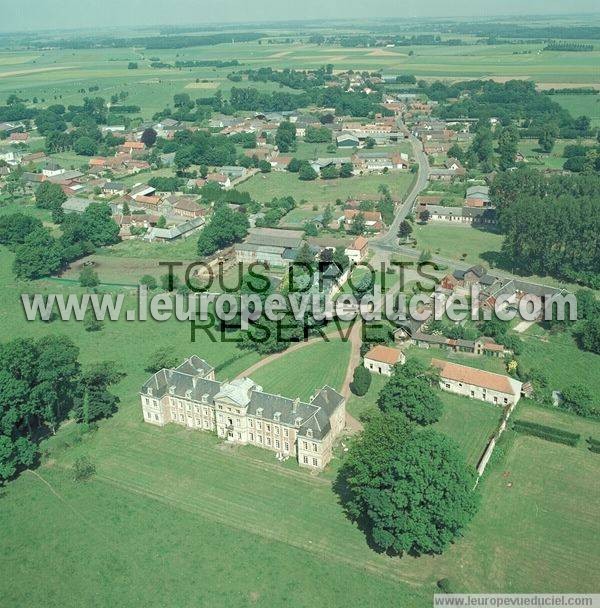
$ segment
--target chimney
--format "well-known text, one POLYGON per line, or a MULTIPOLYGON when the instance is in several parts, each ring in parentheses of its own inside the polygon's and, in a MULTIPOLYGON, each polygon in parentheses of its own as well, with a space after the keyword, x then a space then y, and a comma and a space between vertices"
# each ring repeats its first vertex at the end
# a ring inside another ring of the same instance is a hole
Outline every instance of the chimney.
POLYGON ((298 396, 295 400, 294 398, 292 409, 292 413, 297 413, 298 403, 299 403, 299 399, 298 396))

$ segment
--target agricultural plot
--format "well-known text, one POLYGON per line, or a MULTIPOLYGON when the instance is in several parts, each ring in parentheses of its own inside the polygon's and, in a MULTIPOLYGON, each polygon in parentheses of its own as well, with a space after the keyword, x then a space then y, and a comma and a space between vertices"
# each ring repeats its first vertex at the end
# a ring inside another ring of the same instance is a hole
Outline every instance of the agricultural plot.
POLYGON ((262 203, 269 202, 273 197, 293 196, 297 202, 306 201, 311 204, 318 204, 321 211, 329 203, 333 203, 338 199, 344 201, 349 198, 365 199, 371 199, 375 200, 379 198, 378 187, 383 184, 388 186, 393 197, 402 198, 409 188, 414 176, 406 172, 391 172, 386 174, 358 176, 342 179, 303 181, 299 180, 297 174, 286 172, 273 172, 266 174, 258 174, 245 182, 238 188, 242 191, 246 191, 256 200, 262 203))

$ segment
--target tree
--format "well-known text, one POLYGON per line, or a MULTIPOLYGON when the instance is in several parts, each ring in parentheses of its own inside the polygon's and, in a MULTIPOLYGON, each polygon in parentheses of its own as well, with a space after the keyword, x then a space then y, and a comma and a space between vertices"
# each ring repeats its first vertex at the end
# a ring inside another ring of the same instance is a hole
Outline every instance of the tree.
POLYGON ((419 213, 419 219, 421 223, 426 224, 429 220, 431 216, 431 213, 426 209, 419 213))
POLYGON ((339 177, 342 178, 347 178, 352 177, 354 169, 354 167, 352 163, 342 163, 341 167, 340 168, 339 177))
POLYGON ((558 127, 554 124, 546 124, 542 129, 538 141, 538 143, 543 151, 547 153, 551 152, 554 146, 556 139, 558 135, 558 127))
POLYGON ((367 137, 365 140, 365 148, 368 149, 373 149, 376 144, 376 143, 375 139, 371 137, 367 137))
POLYGON ((322 179, 335 179, 339 177, 339 171, 335 165, 329 165, 321 169, 320 174, 322 179))
POLYGON ((413 230, 412 226, 407 220, 403 220, 400 224, 398 231, 398 238, 405 240, 412 234, 413 230))
POLYGON ((262 173, 267 173, 271 172, 272 166, 271 168, 271 164, 267 161, 263 159, 260 159, 258 163, 257 167, 261 172, 262 173))
POLYGON ((98 286, 100 282, 97 272, 92 268, 86 265, 81 271, 79 275, 79 282, 82 287, 91 288, 98 286))
POLYGON ((154 290, 156 289, 158 285, 156 280, 152 275, 146 274, 140 278, 139 283, 139 284, 144 286, 150 291, 154 290))
POLYGON ((365 218, 363 213, 358 213, 354 218, 351 225, 349 230, 350 234, 356 235, 360 235, 364 233, 366 226, 365 218))
POLYGON ((140 139, 144 144, 147 148, 151 148, 155 143, 157 139, 157 133, 152 127, 148 127, 143 131, 140 139))
POLYGON ((0 243, 9 247, 13 247, 24 242, 27 236, 34 231, 43 227, 40 220, 31 216, 20 213, 14 213, 0 216, 0 243))
POLYGON ((514 125, 510 125, 501 129, 498 139, 498 152, 500 156, 499 163, 501 170, 507 170, 514 165, 517 152, 517 147, 519 140, 519 133, 517 129, 514 125))
POLYGON ((166 228, 167 224, 167 223, 166 219, 164 215, 161 215, 158 219, 156 223, 156 227, 158 228, 162 228, 162 229, 166 228))
POLYGON ((397 411, 387 414, 376 414, 370 417, 362 434, 351 445, 345 461, 338 475, 337 483, 347 515, 362 527, 375 547, 392 554, 435 554, 443 552, 463 531, 477 510, 478 496, 474 490, 475 472, 467 466, 458 447, 451 439, 430 429, 420 430, 397 411))
POLYGON ((294 157, 293 157, 288 164, 287 169, 289 172, 294 173, 298 173, 302 165, 302 161, 294 157))
POLYGON ((131 211, 128 203, 126 200, 123 202, 122 209, 122 215, 127 216, 131 214, 131 211))
POLYGON ((407 418, 421 425, 427 425, 436 422, 442 414, 443 406, 441 401, 431 385, 432 379, 432 373, 419 361, 415 359, 408 359, 404 365, 396 365, 388 382, 381 391, 378 397, 377 404, 383 412, 398 410, 405 414, 407 418))
POLYGON ((249 226, 248 218, 245 214, 231 209, 226 205, 220 205, 216 210, 210 221, 202 231, 198 239, 197 251, 200 256, 207 256, 211 255, 217 251, 243 239, 247 234, 249 226))
POLYGON ((364 366, 360 365, 354 369, 352 382, 350 384, 350 389, 352 393, 360 397, 365 395, 368 391, 371 383, 371 374, 364 366))
POLYGON ((323 215, 322 222, 324 227, 327 227, 332 222, 333 218, 333 214, 332 209, 330 204, 327 204, 324 210, 323 215))
POLYGON ((95 155, 98 151, 98 146, 96 142, 90 137, 86 136, 82 136, 74 141, 73 148, 74 152, 79 155, 87 156, 91 156, 95 155))
POLYGON ((280 152, 288 152, 296 141, 296 126, 287 120, 280 123, 277 129, 275 137, 275 142, 280 152))
POLYGON ((22 244, 17 246, 15 253, 15 258, 13 264, 13 270, 17 277, 25 279, 35 279, 55 274, 62 267, 62 254, 61 249, 57 242, 52 236, 47 229, 42 227, 35 230, 29 234, 25 238, 22 244))
POLYGON ((88 309, 85 314, 83 321, 83 326, 86 332, 94 332, 102 330, 103 326, 103 322, 97 318, 95 313, 92 309, 88 309))
POLYGON ((306 162, 301 165, 299 172, 299 179, 303 181, 311 181, 315 180, 318 176, 317 172, 311 167, 311 165, 306 162))
POLYGON ((103 362, 94 364, 82 373, 79 388, 79 392, 74 409, 76 420, 88 424, 93 421, 112 416, 118 409, 119 398, 108 391, 109 387, 119 382, 126 375, 117 369, 115 362, 103 362))
POLYGON ((349 267, 350 263, 349 257, 345 253, 344 247, 337 246, 335 249, 332 260, 336 265, 344 271, 349 267))
POLYGON ((53 211, 61 209, 63 203, 67 200, 67 196, 63 191, 60 185, 47 181, 40 184, 36 191, 35 198, 37 207, 43 209, 53 211))
POLYGON ((74 462, 73 467, 73 479, 78 482, 84 482, 89 480, 96 472, 96 468, 94 464, 85 456, 78 456, 74 462))
POLYGON ((579 384, 575 384, 567 387, 562 390, 562 397, 561 408, 572 412, 581 416, 600 416, 600 409, 595 405, 593 396, 587 387, 579 384))
POLYGON ((155 373, 163 369, 170 369, 176 366, 177 362, 177 359, 171 349, 162 348, 153 352, 148 358, 145 370, 150 373, 155 373))
POLYGON ((138 63, 136 62, 129 62, 128 65, 128 69, 132 70, 134 69, 138 69, 138 63))
POLYGON ((312 267, 315 261, 315 255, 306 241, 304 241, 298 250, 297 255, 296 253, 295 263, 312 267))

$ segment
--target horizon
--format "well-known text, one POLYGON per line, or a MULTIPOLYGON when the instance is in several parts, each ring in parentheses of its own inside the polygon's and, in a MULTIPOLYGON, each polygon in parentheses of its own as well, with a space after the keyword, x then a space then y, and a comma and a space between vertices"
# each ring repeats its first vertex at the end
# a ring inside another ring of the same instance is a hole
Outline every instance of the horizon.
POLYGON ((177 14, 190 14, 190 18, 172 18, 173 8, 151 0, 145 3, 140 0, 125 0, 125 6, 117 0, 108 0, 94 7, 84 7, 74 0, 59 1, 55 0, 24 0, 17 5, 11 5, 12 11, 5 9, 0 31, 5 34, 78 31, 93 29, 140 29, 156 27, 199 26, 204 24, 210 28, 234 25, 265 26, 289 23, 308 24, 312 22, 351 22, 363 19, 368 23, 389 20, 400 21, 428 20, 475 20, 529 18, 544 18, 550 21, 558 18, 600 15, 596 3, 589 0, 577 0, 564 9, 564 4, 553 0, 549 2, 533 1, 523 13, 521 3, 511 0, 505 3, 494 2, 483 7, 472 0, 459 0, 452 14, 440 14, 436 7, 447 11, 446 3, 429 3, 425 6, 413 0, 399 9, 393 0, 376 0, 367 7, 359 0, 350 0, 344 4, 344 15, 337 14, 335 6, 323 6, 315 0, 308 0, 301 6, 283 6, 274 0, 261 0, 258 11, 255 3, 251 8, 240 0, 231 0, 223 3, 203 2, 199 5, 190 0, 179 0, 177 14))

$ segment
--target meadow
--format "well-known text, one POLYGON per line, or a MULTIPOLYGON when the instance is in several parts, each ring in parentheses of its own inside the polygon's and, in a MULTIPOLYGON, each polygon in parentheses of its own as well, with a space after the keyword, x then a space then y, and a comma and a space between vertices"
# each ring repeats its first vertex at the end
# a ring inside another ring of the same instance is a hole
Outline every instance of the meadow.
POLYGON ((417 240, 417 247, 419 251, 429 250, 434 254, 445 258, 472 264, 482 264, 489 267, 490 256, 486 254, 498 255, 500 251, 503 236, 494 232, 479 229, 463 225, 452 225, 446 222, 437 222, 431 221, 425 225, 416 224, 412 236, 417 240))
POLYGON ((386 174, 373 174, 328 180, 318 179, 311 181, 299 181, 297 174, 286 172, 273 172, 265 174, 257 174, 239 186, 239 190, 248 192, 254 199, 262 203, 268 202, 274 197, 293 196, 297 202, 305 201, 310 204, 317 204, 321 212, 326 204, 333 203, 338 199, 344 201, 349 198, 365 198, 375 200, 379 198, 378 187, 383 184, 388 186, 393 197, 400 198, 407 192, 414 178, 413 174, 406 172, 390 172, 386 174))

